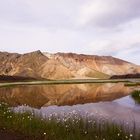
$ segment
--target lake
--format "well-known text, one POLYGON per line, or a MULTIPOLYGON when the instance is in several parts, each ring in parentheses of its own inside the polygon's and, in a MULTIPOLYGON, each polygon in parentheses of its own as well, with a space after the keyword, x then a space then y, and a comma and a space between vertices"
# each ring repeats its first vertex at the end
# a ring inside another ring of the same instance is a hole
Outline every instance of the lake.
POLYGON ((0 102, 5 102, 9 104, 15 111, 19 111, 28 110, 36 112, 38 114, 42 114, 42 117, 49 117, 53 115, 61 117, 68 117, 72 114, 80 115, 85 118, 93 118, 91 117, 110 120, 114 121, 126 123, 126 125, 132 126, 135 122, 137 129, 140 125, 140 105, 135 102, 131 95, 132 91, 140 89, 137 87, 128 87, 124 86, 124 83, 107 83, 103 84, 99 84, 84 84, 50 85, 38 85, 22 86, 6 87, 0 88, 0 102))

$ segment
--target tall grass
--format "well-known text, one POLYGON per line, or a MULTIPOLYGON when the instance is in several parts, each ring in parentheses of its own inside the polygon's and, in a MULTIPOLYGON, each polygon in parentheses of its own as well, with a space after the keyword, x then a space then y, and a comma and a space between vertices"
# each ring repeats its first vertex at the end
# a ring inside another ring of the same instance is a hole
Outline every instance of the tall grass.
POLYGON ((132 93, 132 97, 136 102, 136 103, 140 104, 140 91, 135 91, 133 92, 132 93))
POLYGON ((127 131, 123 126, 119 126, 113 123, 110 123, 105 121, 87 120, 80 118, 82 117, 67 118, 59 119, 61 118, 56 118, 53 116, 48 119, 43 119, 34 115, 35 114, 30 112, 20 113, 16 113, 9 109, 8 105, 4 103, 0 103, 0 130, 6 131, 8 135, 8 132, 12 132, 23 135, 27 136, 29 140, 35 139, 38 140, 126 140, 124 139, 133 140, 140 140, 140 135, 135 133, 135 131, 131 131, 131 132, 127 131))

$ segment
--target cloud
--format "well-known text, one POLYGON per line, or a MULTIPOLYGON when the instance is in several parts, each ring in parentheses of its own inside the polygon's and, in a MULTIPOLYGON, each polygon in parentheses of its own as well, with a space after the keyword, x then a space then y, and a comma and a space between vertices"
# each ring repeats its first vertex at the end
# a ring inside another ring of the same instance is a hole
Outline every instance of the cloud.
POLYGON ((134 44, 130 47, 128 48, 130 49, 124 49, 123 51, 119 51, 116 56, 116 57, 121 58, 125 60, 127 60, 136 64, 140 64, 139 62, 140 58, 140 54, 139 56, 140 52, 140 42, 135 44, 134 44))
MULTIPOLYGON (((127 61, 130 62, 137 64, 140 64, 139 59, 140 61, 140 42, 136 43, 138 44, 134 44, 130 45, 130 44, 127 46, 118 47, 118 46, 113 44, 114 48, 109 46, 105 46, 101 48, 103 49, 99 50, 93 49, 89 49, 92 53, 93 54, 99 55, 103 56, 101 55, 113 56, 117 58, 119 58, 127 61), (116 48, 117 47, 119 48, 116 48)), ((97 48, 99 47, 95 47, 93 48, 97 48)))
POLYGON ((89 25, 93 26, 106 27, 112 27, 117 26, 121 24, 132 20, 138 17, 140 17, 140 1, 138 0, 104 0, 106 1, 100 0, 91 0, 91 1, 81 7, 81 9, 80 14, 78 19, 79 25, 83 26, 87 26, 89 25))
POLYGON ((107 39, 99 39, 95 40, 92 42, 90 42, 89 47, 93 54, 106 55, 111 55, 116 56, 121 53, 123 52, 132 53, 133 53, 134 56, 134 53, 139 52, 140 52, 140 41, 139 39, 140 33, 138 34, 135 33, 135 36, 133 36, 132 37, 133 31, 131 35, 131 32, 125 31, 126 32, 121 32, 121 35, 120 33, 110 36, 103 37, 107 39))
POLYGON ((140 39, 139 41, 140 33, 140 28, 139 30, 140 24, 140 20, 136 20, 132 22, 131 23, 131 24, 129 23, 125 25, 121 31, 117 32, 109 33, 110 34, 106 33, 102 34, 103 35, 98 38, 94 39, 93 41, 89 43, 88 48, 89 52, 93 53, 91 54, 104 55, 109 55, 124 59, 125 60, 139 64, 139 60, 140 56, 139 57, 140 51, 140 39))
MULTIPOLYGON (((2 1, 2 0, 0 2, 0 21, 7 22, 9 22, 17 24, 23 24, 33 26, 38 26, 43 27, 43 26, 47 28, 51 27, 56 28, 62 28, 74 26, 75 14, 75 13, 79 12, 77 11, 78 9, 80 0, 73 1, 59 0, 60 1, 54 0, 19 0, 6 0, 2 1)), ((81 0, 81 4, 82 2, 82 0, 81 0)))
POLYGON ((111 55, 134 62, 139 63, 140 45, 140 39, 139 41, 140 33, 140 1, 138 0, 85 0, 30 0, 1 0, 0 3, 0 51, 4 51, 17 52, 23 53, 40 49, 41 51, 56 52, 70 52, 91 54, 104 55, 111 55), (115 28, 120 27, 122 28, 115 28))
POLYGON ((49 29, 38 27, 19 26, 21 25, 16 26, 13 24, 8 24, 6 25, 0 26, 0 51, 4 51, 17 52, 24 53, 40 49, 41 51, 48 52, 79 52, 79 46, 86 46, 87 42, 84 41, 84 36, 79 34, 79 32, 69 29, 63 29, 51 30, 48 28, 49 29), (82 40, 79 42, 80 38, 82 40))

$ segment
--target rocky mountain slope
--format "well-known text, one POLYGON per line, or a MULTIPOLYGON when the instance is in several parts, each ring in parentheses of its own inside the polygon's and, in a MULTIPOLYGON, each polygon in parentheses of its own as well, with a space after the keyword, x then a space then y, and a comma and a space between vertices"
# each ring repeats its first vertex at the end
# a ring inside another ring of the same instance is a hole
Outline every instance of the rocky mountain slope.
POLYGON ((43 53, 40 51, 36 51, 30 53, 24 54, 10 53, 4 52, 0 52, 0 75, 17 76, 29 77, 36 78, 57 79, 82 78, 107 78, 113 75, 117 75, 130 74, 140 73, 140 66, 127 62, 123 60, 119 59, 109 56, 104 56, 88 55, 69 53, 59 53, 53 54, 47 53, 43 53))

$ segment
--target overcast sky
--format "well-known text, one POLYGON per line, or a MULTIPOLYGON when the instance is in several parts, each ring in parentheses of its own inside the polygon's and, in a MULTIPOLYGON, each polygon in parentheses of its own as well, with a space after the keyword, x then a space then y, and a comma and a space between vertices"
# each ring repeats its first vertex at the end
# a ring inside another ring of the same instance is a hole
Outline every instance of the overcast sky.
POLYGON ((0 51, 16 52, 23 53, 32 51, 39 50, 46 52, 70 52, 90 54, 105 55, 110 55, 124 59, 137 64, 140 64, 140 0, 0 0, 0 51))

